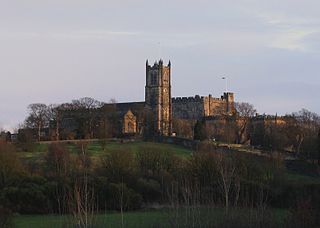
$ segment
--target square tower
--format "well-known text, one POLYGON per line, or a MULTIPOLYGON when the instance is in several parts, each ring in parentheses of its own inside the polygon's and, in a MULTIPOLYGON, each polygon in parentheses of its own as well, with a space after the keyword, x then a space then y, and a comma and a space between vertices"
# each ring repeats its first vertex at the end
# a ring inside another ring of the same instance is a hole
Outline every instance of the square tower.
POLYGON ((157 135, 170 136, 172 133, 172 110, 171 87, 171 65, 170 60, 167 66, 163 65, 163 61, 159 59, 159 62, 155 62, 153 66, 149 65, 148 60, 146 63, 146 75, 145 98, 145 103, 147 116, 146 119, 146 133, 150 136, 157 135))

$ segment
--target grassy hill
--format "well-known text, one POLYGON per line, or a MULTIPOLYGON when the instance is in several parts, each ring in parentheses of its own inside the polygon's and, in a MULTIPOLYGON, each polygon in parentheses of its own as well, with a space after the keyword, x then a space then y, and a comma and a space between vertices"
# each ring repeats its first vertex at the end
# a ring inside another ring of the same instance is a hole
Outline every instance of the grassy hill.
MULTIPOLYGON (((188 157, 192 155, 192 150, 178 145, 140 141, 91 141, 87 142, 83 141, 86 145, 87 152, 93 161, 98 161, 112 151, 129 151, 135 154, 139 151, 147 148, 150 149, 154 149, 158 151, 165 151, 181 157, 188 157)), ((288 180, 297 183, 320 183, 320 176, 315 167, 317 166, 304 161, 288 161, 284 163, 287 167, 286 174, 288 180)), ((50 143, 42 143, 33 145, 32 151, 22 152, 19 153, 20 158, 25 162, 38 163, 42 162, 47 151, 50 143)), ((254 156, 258 157, 262 154, 266 154, 261 150, 257 150, 249 146, 234 144, 228 145, 231 149, 254 156)), ((81 141, 76 142, 57 142, 65 145, 71 154, 78 154, 80 149, 79 145, 81 141)), ((226 147, 226 144, 221 144, 220 147, 226 147)), ((260 162, 258 158, 256 162, 260 162)))
MULTIPOLYGON (((158 143, 153 142, 133 141, 122 142, 120 141, 115 141, 103 142, 96 141, 92 142, 87 142, 86 147, 87 151, 91 157, 100 157, 104 156, 108 153, 114 151, 122 150, 131 151, 133 154, 140 150, 147 147, 149 148, 153 148, 158 150, 170 152, 178 156, 190 156, 192 153, 191 149, 190 149, 175 145, 158 143)), ((42 158, 48 150, 49 144, 35 144, 31 151, 23 152, 19 153, 20 157, 27 160, 34 160, 42 158)), ((78 142, 56 142, 58 143, 65 144, 68 149, 71 153, 78 153, 80 141, 78 142)))

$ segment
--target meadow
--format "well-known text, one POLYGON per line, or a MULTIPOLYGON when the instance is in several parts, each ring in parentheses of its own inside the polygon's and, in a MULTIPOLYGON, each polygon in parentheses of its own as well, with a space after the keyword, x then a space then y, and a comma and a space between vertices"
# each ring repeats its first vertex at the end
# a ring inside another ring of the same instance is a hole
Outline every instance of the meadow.
MULTIPOLYGON (((237 227, 255 227, 262 223, 273 224, 273 227, 283 227, 289 214, 288 210, 278 209, 268 210, 264 211, 264 215, 257 216, 257 210, 247 210, 233 209, 226 216, 224 208, 202 208, 182 208, 176 209, 172 208, 150 209, 131 212, 127 212, 123 214, 123 221, 121 213, 111 211, 97 214, 92 217, 91 218, 95 227, 110 227, 114 228, 121 227, 137 227, 141 228, 146 227, 227 227, 228 225, 237 224, 237 227)), ((75 227, 71 225, 74 224, 73 217, 69 215, 60 216, 56 215, 21 215, 14 218, 14 226, 18 228, 28 228, 35 227, 40 228, 75 227)))

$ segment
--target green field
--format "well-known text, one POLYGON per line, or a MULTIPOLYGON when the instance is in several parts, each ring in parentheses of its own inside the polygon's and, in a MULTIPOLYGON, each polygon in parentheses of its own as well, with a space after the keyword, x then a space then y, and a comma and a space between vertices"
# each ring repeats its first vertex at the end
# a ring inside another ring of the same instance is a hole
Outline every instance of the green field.
MULTIPOLYGON (((43 215, 25 215, 21 216, 14 217, 14 227, 23 228, 34 228, 32 227, 42 228, 53 227, 51 228, 62 227, 72 227, 72 223, 74 220, 72 216, 43 215)), ((167 214, 163 211, 154 211, 142 212, 144 211, 136 212, 129 212, 124 214, 124 223, 125 227, 152 227, 155 223, 166 224, 166 218, 167 214)), ((121 214, 110 212, 106 214, 98 214, 93 217, 93 221, 94 227, 121 227, 122 223, 121 214)))
MULTIPOLYGON (((261 221, 274 224, 278 227, 282 226, 289 212, 285 210, 267 210, 262 217, 257 216, 257 213, 264 214, 253 210, 246 209, 229 211, 229 217, 226 217, 224 209, 218 208, 183 208, 181 209, 163 209, 128 212, 124 213, 123 218, 123 223, 124 227, 195 227, 220 227, 220 223, 225 225, 226 221, 236 222, 244 228, 246 223, 253 227, 261 221)), ((21 228, 28 228, 35 227, 40 228, 55 227, 74 227, 74 220, 72 216, 42 215, 24 215, 22 216, 16 216, 13 221, 14 227, 21 228)), ((122 218, 120 213, 112 212, 106 212, 108 213, 95 215, 92 220, 93 222, 93 227, 110 227, 114 228, 118 227, 122 227, 122 218)))
MULTIPOLYGON (((153 142, 133 141, 124 142, 116 141, 109 141, 104 143, 97 141, 87 143, 86 147, 86 151, 93 161, 99 161, 105 156, 109 153, 113 151, 129 151, 135 154, 136 153, 141 150, 148 149, 167 152, 179 156, 186 157, 191 156, 192 152, 190 149, 175 145, 158 143, 153 142)), ((32 151, 22 152, 18 153, 19 157, 24 161, 32 163, 38 163, 38 164, 42 162, 48 150, 49 144, 36 144, 32 151)), ((80 152, 79 142, 65 143, 67 142, 59 142, 65 145, 71 154, 76 154, 80 152)))

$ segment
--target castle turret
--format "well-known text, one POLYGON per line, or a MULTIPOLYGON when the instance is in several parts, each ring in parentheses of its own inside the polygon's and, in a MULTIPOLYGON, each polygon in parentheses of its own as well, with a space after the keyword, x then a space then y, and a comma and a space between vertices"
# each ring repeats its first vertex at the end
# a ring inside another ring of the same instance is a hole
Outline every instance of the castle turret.
POLYGON ((231 114, 234 113, 235 109, 234 104, 234 93, 229 92, 225 92, 223 96, 223 97, 226 102, 226 112, 227 114, 231 114))
POLYGON ((145 98, 145 102, 147 114, 146 126, 146 130, 148 135, 163 135, 167 136, 172 134, 172 112, 171 89, 171 62, 166 66, 163 65, 163 62, 160 58, 159 62, 155 62, 153 66, 150 66, 146 61, 146 75, 145 98))

